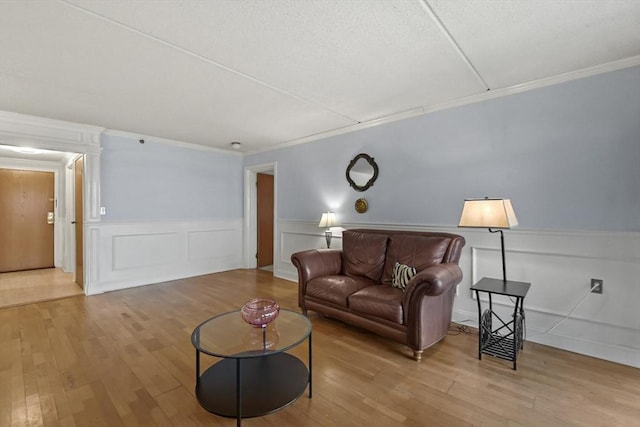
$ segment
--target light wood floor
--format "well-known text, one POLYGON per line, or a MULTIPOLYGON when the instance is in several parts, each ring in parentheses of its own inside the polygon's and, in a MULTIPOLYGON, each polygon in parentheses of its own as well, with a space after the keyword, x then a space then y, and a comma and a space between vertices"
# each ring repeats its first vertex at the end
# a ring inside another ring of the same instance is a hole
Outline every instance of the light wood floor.
POLYGON ((58 268, 43 269, 4 273, 0 273, 0 308, 8 307, 63 298, 71 296, 83 294, 83 290, 77 284, 73 282, 73 273, 66 273, 58 268))
MULTIPOLYGON (((251 296, 274 296, 284 308, 296 309, 296 285, 260 270, 238 270, 87 297, 79 296, 0 310, 0 426, 44 425, 49 426, 105 426, 170 425, 235 426, 235 420, 218 417, 201 409, 194 396, 194 350, 189 339, 192 329, 216 313, 237 309, 251 296)), ((547 426, 640 426, 640 370, 527 342, 515 372, 510 363, 485 356, 481 362, 477 358, 477 334, 453 334, 424 353, 422 363, 413 361, 405 347, 364 331, 311 313, 313 326, 314 398, 304 395, 289 407, 268 416, 243 420, 243 426, 547 426)), ((305 344, 293 351, 306 360, 305 344)))

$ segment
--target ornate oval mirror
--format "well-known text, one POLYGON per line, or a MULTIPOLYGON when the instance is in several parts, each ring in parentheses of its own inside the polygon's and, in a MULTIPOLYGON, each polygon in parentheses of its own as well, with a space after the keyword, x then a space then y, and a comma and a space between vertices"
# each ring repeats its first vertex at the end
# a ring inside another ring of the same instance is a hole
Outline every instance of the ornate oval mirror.
POLYGON ((378 175, 378 166, 372 157, 364 153, 361 153, 354 157, 349 164, 346 171, 346 178, 352 188, 357 191, 364 191, 373 185, 378 175))

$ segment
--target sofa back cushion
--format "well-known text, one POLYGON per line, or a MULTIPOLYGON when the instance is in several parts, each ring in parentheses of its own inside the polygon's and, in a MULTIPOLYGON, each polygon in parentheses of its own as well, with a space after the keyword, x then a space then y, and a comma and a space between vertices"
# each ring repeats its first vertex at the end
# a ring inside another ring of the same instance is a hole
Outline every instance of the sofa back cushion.
POLYGON ((343 273, 348 276, 357 277, 365 277, 378 282, 381 277, 385 263, 387 247, 388 236, 383 234, 377 234, 346 230, 342 235, 342 242, 343 250, 342 254, 343 262, 343 273))
POLYGON ((415 268, 418 272, 430 266, 442 263, 444 257, 451 242, 451 238, 442 236, 390 234, 384 269, 381 282, 388 285, 392 284, 393 269, 396 262, 415 268))

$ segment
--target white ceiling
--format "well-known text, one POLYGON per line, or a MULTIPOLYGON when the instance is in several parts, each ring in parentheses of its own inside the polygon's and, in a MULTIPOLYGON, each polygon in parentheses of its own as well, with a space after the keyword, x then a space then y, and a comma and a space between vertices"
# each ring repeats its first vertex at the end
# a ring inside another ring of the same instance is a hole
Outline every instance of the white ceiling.
POLYGON ((508 0, 183 0, 31 0, 0 0, 0 110, 94 125, 122 131, 229 149, 231 141, 240 141, 244 151, 256 151, 325 134, 400 117, 414 111, 426 111, 467 98, 595 66, 623 61, 625 66, 640 64, 640 0, 508 0))

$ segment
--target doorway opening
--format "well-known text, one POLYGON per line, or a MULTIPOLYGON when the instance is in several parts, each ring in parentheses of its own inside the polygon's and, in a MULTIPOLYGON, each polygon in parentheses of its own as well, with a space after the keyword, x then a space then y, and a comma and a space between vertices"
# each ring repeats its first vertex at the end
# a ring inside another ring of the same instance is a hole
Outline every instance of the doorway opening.
POLYGON ((274 217, 273 213, 274 205, 274 181, 272 171, 257 173, 256 186, 257 230, 257 249, 256 254, 257 264, 257 268, 273 272, 273 231, 274 217))
POLYGON ((14 306, 83 294, 83 289, 74 282, 74 266, 70 259, 75 248, 70 241, 73 235, 70 223, 70 217, 74 187, 73 183, 69 183, 67 169, 77 154, 73 153, 0 145, 0 198, 2 224, 8 228, 0 233, 0 307, 14 306))
POLYGON ((245 224, 245 242, 244 247, 245 267, 252 269, 258 268, 268 271, 275 272, 278 254, 274 251, 277 246, 277 174, 276 163, 245 167, 245 210, 244 214, 245 224))

